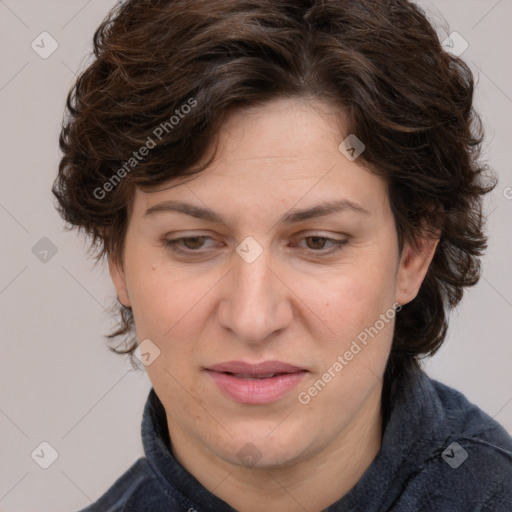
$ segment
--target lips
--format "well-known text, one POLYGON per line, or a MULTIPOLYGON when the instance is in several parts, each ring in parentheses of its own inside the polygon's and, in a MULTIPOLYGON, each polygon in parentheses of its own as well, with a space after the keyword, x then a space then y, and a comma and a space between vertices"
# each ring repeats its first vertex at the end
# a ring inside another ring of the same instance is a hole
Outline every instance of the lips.
POLYGON ((212 366, 208 368, 209 370, 226 373, 250 375, 256 377, 271 374, 281 374, 294 373, 305 370, 303 368, 282 362, 278 361, 267 361, 256 364, 252 364, 239 361, 231 361, 212 366))
POLYGON ((277 401, 293 389, 305 375, 308 371, 303 368, 279 361, 267 361, 255 364, 246 363, 241 361, 231 361, 211 366, 206 370, 213 379, 220 391, 228 398, 240 403, 258 405, 268 404, 277 401))

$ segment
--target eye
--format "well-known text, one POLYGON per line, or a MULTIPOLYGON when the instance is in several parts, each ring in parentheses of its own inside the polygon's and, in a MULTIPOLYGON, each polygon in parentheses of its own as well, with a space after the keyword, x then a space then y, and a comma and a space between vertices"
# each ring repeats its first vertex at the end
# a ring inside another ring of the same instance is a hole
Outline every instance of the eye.
POLYGON ((341 249, 349 240, 343 239, 335 239, 318 235, 310 235, 300 239, 306 241, 306 246, 314 252, 321 253, 329 252, 334 252, 341 249), (325 250, 325 245, 329 244, 332 250, 325 250))
POLYGON ((202 248, 205 239, 210 239, 210 237, 202 236, 195 236, 193 237, 187 237, 172 239, 165 239, 164 242, 165 246, 175 252, 197 252, 197 250, 202 248), (181 249, 182 245, 185 245, 185 250, 181 249))
MULTIPOLYGON (((198 256, 205 247, 205 242, 212 239, 207 236, 184 237, 173 239, 164 239, 163 242, 165 246, 173 252, 184 254, 192 254, 197 252, 198 256)), ((300 238, 300 241, 306 241, 307 246, 305 250, 309 250, 314 253, 321 254, 329 254, 341 250, 344 245, 349 241, 346 239, 335 239, 318 235, 312 235, 300 238), (327 244, 330 248, 326 249, 327 244)))

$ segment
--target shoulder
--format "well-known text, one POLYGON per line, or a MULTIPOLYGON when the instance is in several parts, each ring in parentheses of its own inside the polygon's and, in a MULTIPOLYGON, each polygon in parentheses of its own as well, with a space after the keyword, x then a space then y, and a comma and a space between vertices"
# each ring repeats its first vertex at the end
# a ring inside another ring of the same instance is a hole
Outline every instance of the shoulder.
MULTIPOLYGON (((140 458, 123 474, 114 483, 98 500, 79 512, 124 512, 147 511, 147 512, 159 510, 158 505, 161 505, 161 501, 162 491, 154 474, 145 458, 140 458)), ((173 509, 167 508, 171 512, 173 509)))
POLYGON ((477 512, 512 512, 512 438, 499 423, 470 401, 460 392, 425 375, 427 384, 431 387, 433 396, 440 406, 441 421, 437 423, 440 427, 428 457, 423 462, 415 479, 419 485, 429 489, 421 511, 433 510, 440 506, 451 506, 450 510, 469 510, 477 512))
POLYGON ((444 419, 442 432, 448 438, 457 438, 466 442, 482 455, 488 454, 498 461, 504 460, 512 465, 512 438, 503 426, 476 405, 471 402, 459 391, 427 376, 429 382, 435 392, 435 396, 441 404, 444 419))

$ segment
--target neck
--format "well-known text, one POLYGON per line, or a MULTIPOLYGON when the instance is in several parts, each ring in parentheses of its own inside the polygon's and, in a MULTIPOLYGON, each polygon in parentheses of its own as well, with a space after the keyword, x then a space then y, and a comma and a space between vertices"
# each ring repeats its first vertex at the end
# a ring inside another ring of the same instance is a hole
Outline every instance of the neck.
MULTIPOLYGON (((194 439, 189 439, 186 432, 176 429, 171 430, 173 452, 178 462, 202 484, 205 488, 240 512, 267 512, 271 510, 285 510, 289 512, 320 511, 342 498, 358 481, 371 464, 381 447, 382 431, 381 396, 383 386, 377 386, 360 411, 334 441, 312 455, 302 458, 292 465, 248 468, 230 463, 218 457, 194 439)), ((168 416, 168 426, 172 424, 168 416)))

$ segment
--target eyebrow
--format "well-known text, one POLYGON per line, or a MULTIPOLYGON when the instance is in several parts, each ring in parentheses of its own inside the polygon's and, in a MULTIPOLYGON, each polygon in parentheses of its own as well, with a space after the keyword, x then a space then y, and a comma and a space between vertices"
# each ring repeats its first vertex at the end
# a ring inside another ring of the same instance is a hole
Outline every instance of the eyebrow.
MULTIPOLYGON (((315 206, 300 210, 294 209, 285 214, 280 218, 279 222, 289 225, 313 218, 321 217, 344 211, 348 211, 360 214, 370 215, 370 212, 358 204, 348 200, 344 199, 339 201, 329 202, 325 201, 315 206)), ((217 213, 210 209, 175 200, 168 200, 157 204, 147 209, 143 215, 143 217, 158 213, 173 212, 182 213, 200 219, 219 224, 227 225, 224 219, 217 213)))

